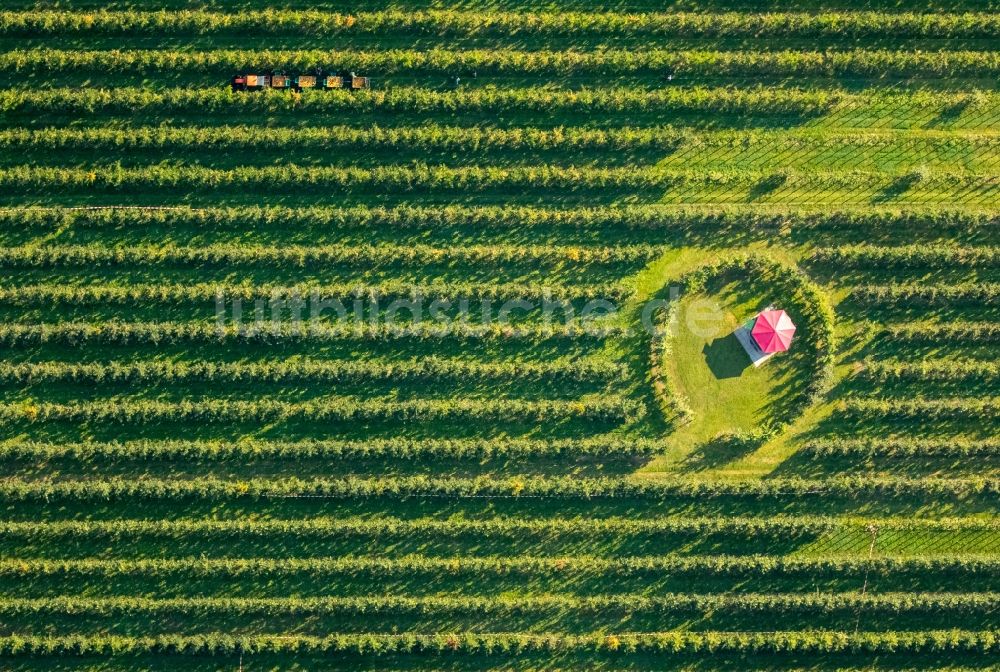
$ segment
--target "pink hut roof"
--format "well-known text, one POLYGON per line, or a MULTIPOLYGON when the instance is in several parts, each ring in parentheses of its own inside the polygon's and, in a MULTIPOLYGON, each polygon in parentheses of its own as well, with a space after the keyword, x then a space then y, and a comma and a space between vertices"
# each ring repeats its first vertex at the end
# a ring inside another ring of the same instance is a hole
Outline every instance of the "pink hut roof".
POLYGON ((787 313, 782 310, 764 310, 757 316, 751 334, 759 347, 766 353, 781 352, 788 350, 796 329, 787 313))

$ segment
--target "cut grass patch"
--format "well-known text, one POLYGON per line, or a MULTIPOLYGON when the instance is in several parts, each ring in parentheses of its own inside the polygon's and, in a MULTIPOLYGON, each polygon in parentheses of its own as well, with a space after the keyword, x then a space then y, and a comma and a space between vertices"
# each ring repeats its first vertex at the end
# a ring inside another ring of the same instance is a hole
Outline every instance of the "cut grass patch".
POLYGON ((776 420, 775 405, 784 395, 783 391, 793 378, 809 375, 792 354, 775 356, 756 369, 734 335, 742 323, 770 304, 781 305, 781 298, 752 287, 752 279, 729 282, 709 293, 701 293, 683 298, 672 336, 672 354, 665 364, 666 372, 680 393, 686 397, 693 414, 692 420, 668 437, 666 455, 650 465, 649 470, 660 471, 675 468, 684 462, 685 468, 704 469, 718 466, 740 456, 732 447, 713 440, 725 433, 751 431, 776 420))

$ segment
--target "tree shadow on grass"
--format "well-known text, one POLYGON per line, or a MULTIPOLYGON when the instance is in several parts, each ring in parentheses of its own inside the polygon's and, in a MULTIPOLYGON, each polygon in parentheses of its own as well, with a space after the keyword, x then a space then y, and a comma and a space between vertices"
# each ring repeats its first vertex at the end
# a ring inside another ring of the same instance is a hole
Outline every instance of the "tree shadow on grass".
POLYGON ((747 200, 751 202, 757 201, 767 196, 772 194, 784 185, 788 180, 788 175, 782 171, 765 177, 758 182, 750 189, 747 200))
POLYGON ((964 99, 947 105, 942 108, 934 119, 929 122, 929 127, 934 128, 948 127, 956 122, 966 111, 969 107, 970 103, 970 99, 964 99))
POLYGON ((726 336, 714 340, 704 346, 702 351, 705 357, 706 364, 717 379, 735 378, 741 376, 750 364, 749 359, 737 338, 734 331, 726 336))
POLYGON ((909 191, 924 179, 924 174, 920 171, 912 171, 894 179, 893 181, 876 193, 872 200, 872 204, 883 204, 898 198, 909 191))
POLYGON ((684 463, 684 471, 699 471, 717 468, 743 458, 759 448, 760 443, 742 440, 730 434, 722 434, 708 441, 697 448, 688 456, 684 463))

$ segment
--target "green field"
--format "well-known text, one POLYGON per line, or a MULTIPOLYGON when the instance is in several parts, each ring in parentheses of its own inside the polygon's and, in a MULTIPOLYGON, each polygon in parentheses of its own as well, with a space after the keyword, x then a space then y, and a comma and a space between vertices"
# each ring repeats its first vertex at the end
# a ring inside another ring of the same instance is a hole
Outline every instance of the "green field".
POLYGON ((378 0, 356 6, 334 2, 6 0, 0 17, 0 670, 349 670, 353 671, 996 670, 1000 652, 1000 7, 994 0, 745 0, 612 1, 378 0), (371 91, 230 92, 234 72, 322 68, 371 76, 371 91), (733 331, 767 305, 786 309, 798 327, 790 350, 753 369, 733 331))

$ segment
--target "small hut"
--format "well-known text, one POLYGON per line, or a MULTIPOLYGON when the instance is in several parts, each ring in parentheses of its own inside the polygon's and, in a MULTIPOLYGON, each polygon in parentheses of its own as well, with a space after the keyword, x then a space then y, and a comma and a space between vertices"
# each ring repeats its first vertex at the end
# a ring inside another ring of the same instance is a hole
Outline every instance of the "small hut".
POLYGON ((787 351, 791 344, 796 328, 788 315, 785 311, 768 307, 746 322, 736 333, 737 338, 747 353, 755 367, 759 366, 776 353, 787 351))

